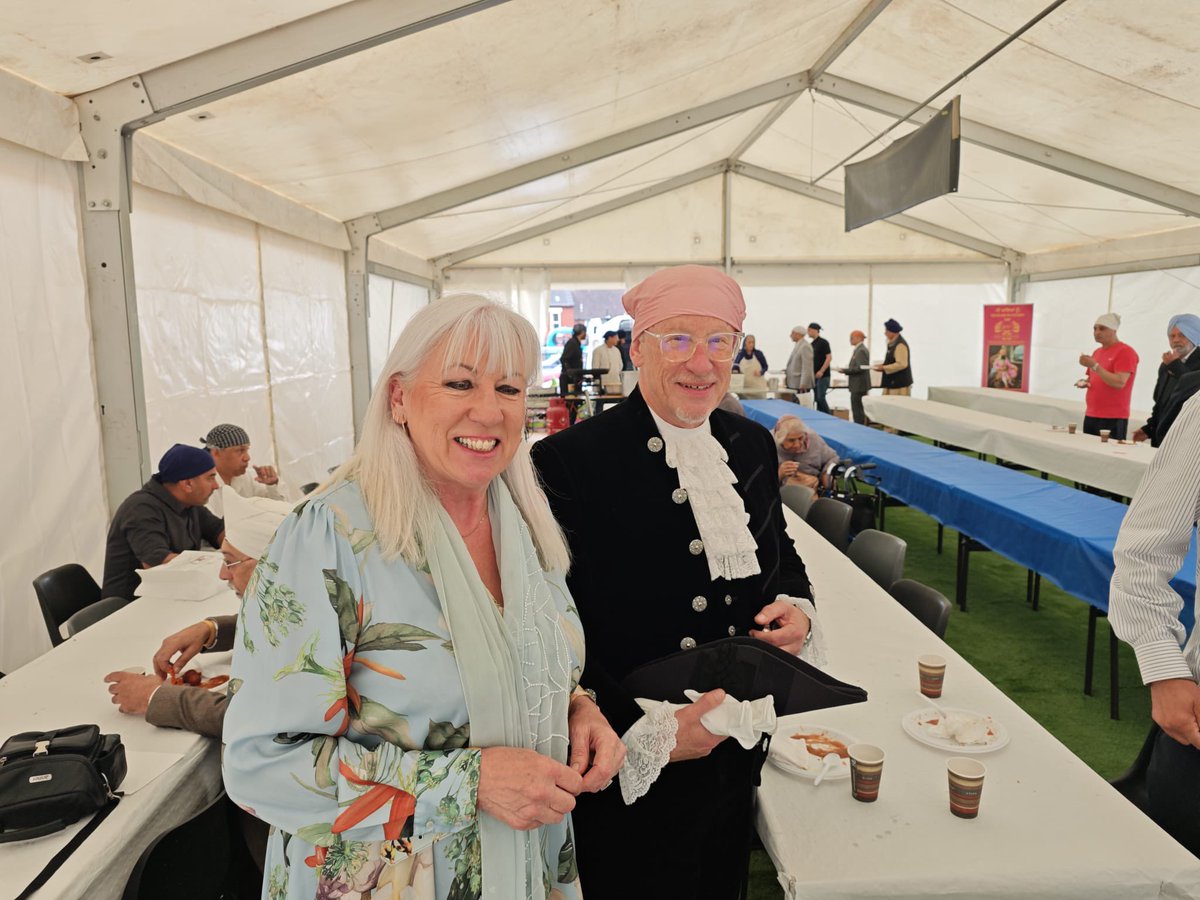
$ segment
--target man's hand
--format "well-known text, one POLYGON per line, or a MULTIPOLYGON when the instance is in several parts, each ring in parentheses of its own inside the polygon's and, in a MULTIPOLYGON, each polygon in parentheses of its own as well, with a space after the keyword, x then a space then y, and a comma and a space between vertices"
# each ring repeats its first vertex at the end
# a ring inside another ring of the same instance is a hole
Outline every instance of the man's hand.
POLYGON ((755 620, 759 625, 766 626, 763 630, 750 630, 750 636, 778 647, 792 654, 799 654, 807 637, 811 624, 807 615, 797 607, 785 601, 777 600, 767 605, 755 616, 755 620))
POLYGON ((1187 679, 1169 679, 1151 683, 1152 718, 1167 734, 1180 743, 1200 748, 1200 685, 1187 679))
POLYGON ((568 716, 568 725, 570 744, 569 767, 583 776, 581 791, 598 792, 607 788, 623 764, 626 753, 625 745, 613 730, 595 702, 585 694, 571 698, 568 716))
POLYGON ((1132 441, 1136 443, 1148 440, 1148 436, 1142 428, 1138 428, 1131 436, 1132 441))
POLYGON ((153 675, 140 675, 126 672, 116 671, 105 676, 104 681, 110 683, 109 692, 112 696, 112 702, 117 705, 122 713, 145 716, 151 696, 155 690, 163 685, 163 680, 153 675))
POLYGON ((1182 354, 1173 349, 1166 352, 1162 355, 1162 363, 1165 365, 1169 365, 1181 358, 1182 354))
POLYGON ((704 714, 719 707, 724 700, 726 695, 724 690, 717 688, 699 697, 695 702, 676 711, 677 724, 676 745, 668 758, 672 762, 705 757, 720 743, 728 737, 715 735, 706 729, 700 720, 704 714))
POLYGON ((1079 364, 1084 367, 1090 369, 1096 362, 1093 356, 1086 354, 1081 354, 1079 357, 1079 364))
POLYGON ((532 750, 506 747, 489 747, 481 751, 480 773, 477 794, 477 807, 515 829, 527 832, 544 824, 557 824, 575 807, 575 798, 581 789, 583 780, 579 773, 549 757, 543 756, 532 750))
POLYGON ((279 479, 275 468, 271 466, 253 466, 255 473, 256 481, 268 485, 273 485, 278 483, 279 479))
POLYGON ((195 655, 200 652, 213 635, 211 629, 206 620, 190 626, 165 638, 158 651, 154 654, 153 665, 155 673, 161 680, 167 677, 172 671, 180 672, 195 655))

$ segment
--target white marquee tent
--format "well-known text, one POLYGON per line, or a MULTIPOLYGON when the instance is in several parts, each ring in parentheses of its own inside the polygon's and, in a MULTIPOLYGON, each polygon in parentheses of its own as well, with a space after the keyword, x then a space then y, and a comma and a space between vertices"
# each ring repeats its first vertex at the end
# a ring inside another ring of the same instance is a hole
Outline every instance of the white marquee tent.
POLYGON ((3 497, 10 514, 0 536, 0 670, 9 671, 49 647, 29 582, 40 571, 75 560, 100 576, 108 515, 174 441, 193 442, 218 420, 246 425, 258 460, 275 459, 292 485, 314 480, 347 455, 376 368, 409 314, 443 290, 473 289, 500 293, 544 330, 550 285, 628 285, 662 264, 697 262, 727 267, 746 287, 750 329, 776 367, 785 359, 791 325, 819 319, 841 355, 846 331, 861 327, 881 352, 883 318, 898 317, 913 345, 917 385, 977 382, 983 305, 1017 300, 1035 304, 1031 389, 1068 397, 1095 315, 1114 309, 1144 362, 1133 405, 1146 408, 1168 316, 1200 307, 1200 6, 1190 0, 1068 0, 943 95, 930 96, 1049 5, 1049 0, 352 0, 85 3, 80 0, 0 0, 0 300, 3 305, 2 412, 17 438, 7 442, 3 497), (963 97, 960 191, 846 235, 842 230, 842 162, 866 144, 865 156, 912 129, 955 93, 963 97), (916 109, 911 119, 877 142, 871 138, 916 109))

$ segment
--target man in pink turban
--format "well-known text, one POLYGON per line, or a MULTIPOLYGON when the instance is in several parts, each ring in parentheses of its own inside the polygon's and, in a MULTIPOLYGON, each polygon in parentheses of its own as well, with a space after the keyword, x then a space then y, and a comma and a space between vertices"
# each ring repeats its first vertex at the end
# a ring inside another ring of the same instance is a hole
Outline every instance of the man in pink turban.
POLYGON ((618 786, 578 798, 574 816, 578 865, 589 900, 630 897, 632 870, 613 863, 613 845, 649 848, 663 868, 660 894, 683 897, 737 898, 748 860, 754 785, 765 754, 760 745, 750 750, 706 730, 699 717, 722 703, 724 691, 714 689, 678 712, 655 704, 647 714, 621 683, 632 670, 654 659, 734 635, 749 635, 798 654, 810 635, 811 593, 805 569, 785 531, 777 485, 775 442, 763 426, 717 408, 728 388, 733 358, 741 344, 745 305, 738 283, 714 268, 690 265, 661 270, 628 291, 623 301, 634 322, 631 357, 639 369, 639 387, 622 404, 538 442, 531 451, 553 509, 568 538, 574 562, 567 582, 587 634, 588 656, 582 680, 630 750, 618 786))

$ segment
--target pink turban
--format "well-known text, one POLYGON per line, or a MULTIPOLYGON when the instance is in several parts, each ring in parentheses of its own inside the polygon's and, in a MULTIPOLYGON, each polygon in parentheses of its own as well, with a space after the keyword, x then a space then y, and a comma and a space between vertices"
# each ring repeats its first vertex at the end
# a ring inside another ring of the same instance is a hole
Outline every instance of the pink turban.
POLYGON ((699 265, 684 265, 660 270, 630 289, 623 297, 624 308, 634 319, 632 338, 637 338, 643 331, 666 319, 681 315, 694 315, 715 317, 729 324, 734 331, 741 331, 746 312, 745 303, 739 285, 732 278, 711 267, 699 265))

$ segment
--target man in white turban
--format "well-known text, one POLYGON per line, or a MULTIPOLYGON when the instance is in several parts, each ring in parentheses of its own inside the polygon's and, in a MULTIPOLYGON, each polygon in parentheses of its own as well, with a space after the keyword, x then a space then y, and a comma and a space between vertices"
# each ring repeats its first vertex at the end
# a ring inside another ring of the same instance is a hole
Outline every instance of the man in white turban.
POLYGON ((1120 315, 1110 312, 1097 317, 1093 328, 1094 338, 1101 345, 1090 354, 1080 354, 1078 363, 1089 370, 1085 380, 1081 379, 1079 385, 1087 388, 1085 416, 1083 426, 1084 433, 1098 435, 1101 430, 1109 430, 1113 439, 1122 440, 1126 439, 1131 396, 1139 358, 1133 348, 1118 340, 1117 331, 1120 325, 1120 315))
MULTIPOLYGON (((105 678, 113 701, 123 713, 142 715, 154 726, 179 728, 212 737, 220 738, 228 695, 191 686, 166 683, 171 672, 181 672, 196 653, 232 650, 237 616, 211 616, 167 637, 153 658, 154 674, 111 672, 105 678)), ((228 485, 222 487, 226 528, 221 550, 223 560, 219 574, 239 597, 243 596, 258 558, 263 554, 279 524, 292 508, 292 504, 266 498, 244 498, 228 485)))

